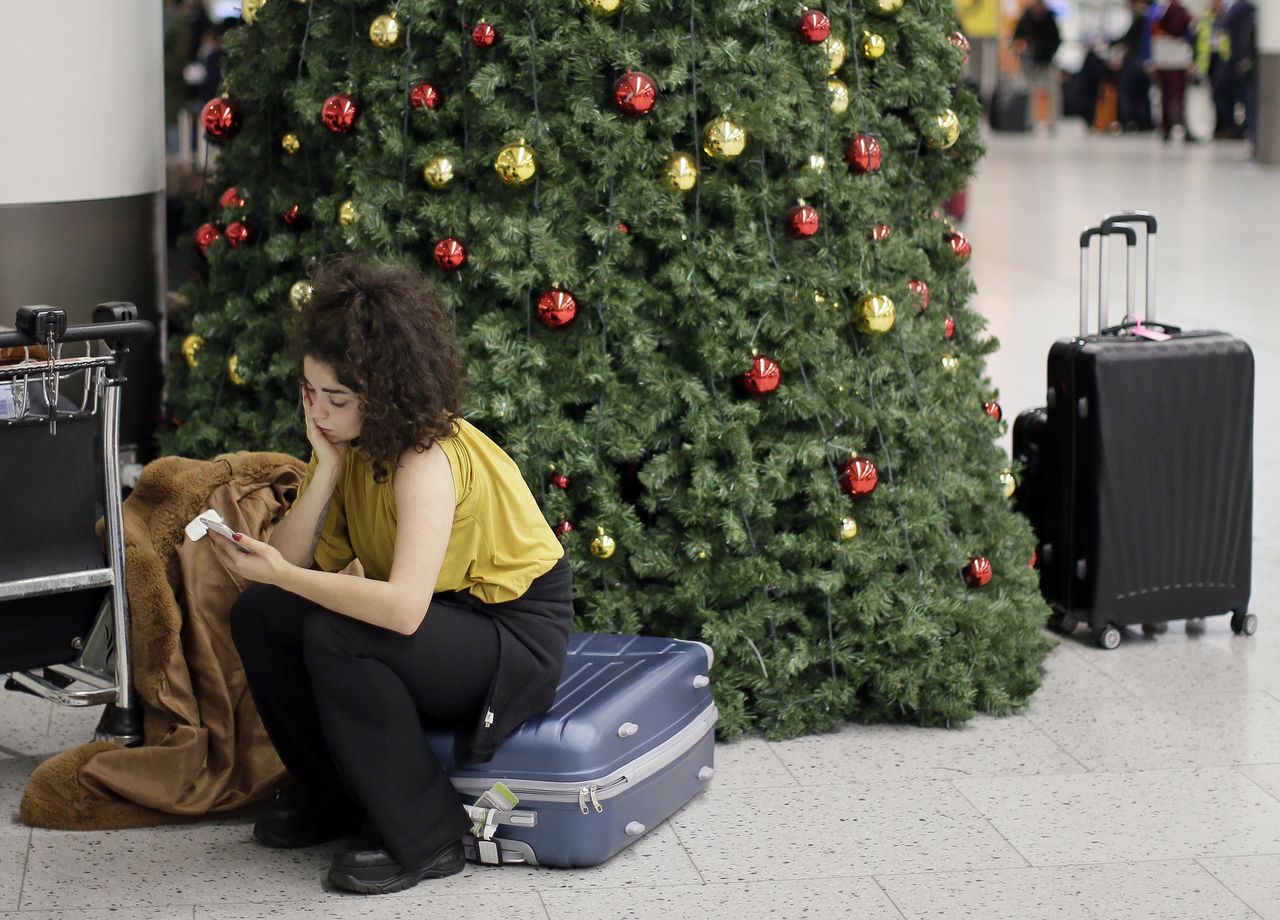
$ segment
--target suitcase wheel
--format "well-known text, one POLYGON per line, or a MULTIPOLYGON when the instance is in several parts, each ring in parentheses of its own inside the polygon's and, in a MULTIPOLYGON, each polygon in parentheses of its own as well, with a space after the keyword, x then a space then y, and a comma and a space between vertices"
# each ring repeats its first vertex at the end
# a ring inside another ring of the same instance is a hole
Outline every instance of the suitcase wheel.
POLYGON ((1118 647, 1121 641, 1121 633, 1119 629, 1113 625, 1108 624, 1095 631, 1094 635, 1094 639, 1101 648, 1108 650, 1113 650, 1118 647))
POLYGON ((1073 634, 1079 624, 1078 619, 1070 614, 1062 613, 1055 613, 1050 616, 1048 626, 1054 631, 1064 635, 1069 635, 1073 634))
POLYGON ((1164 634, 1168 632, 1168 623, 1150 623, 1142 625, 1142 630, 1144 635, 1148 637, 1152 637, 1164 634))
POLYGON ((1235 634, 1247 636, 1251 636, 1257 631, 1258 623, 1257 615, 1243 611, 1237 611, 1232 613, 1231 622, 1231 628, 1235 634))

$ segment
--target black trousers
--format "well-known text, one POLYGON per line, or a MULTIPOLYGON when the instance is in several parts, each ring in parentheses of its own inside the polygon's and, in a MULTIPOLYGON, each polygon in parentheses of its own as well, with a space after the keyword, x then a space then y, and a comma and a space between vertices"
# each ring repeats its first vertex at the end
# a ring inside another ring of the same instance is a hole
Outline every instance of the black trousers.
POLYGON ((357 621, 275 587, 252 584, 231 608, 231 630, 253 698, 269 735, 286 768, 305 789, 338 812, 363 813, 390 853, 404 865, 421 864, 442 845, 468 832, 471 823, 442 766, 425 741, 420 719, 465 726, 475 725, 498 663, 499 639, 492 619, 455 595, 436 595, 418 632, 408 636, 357 621))

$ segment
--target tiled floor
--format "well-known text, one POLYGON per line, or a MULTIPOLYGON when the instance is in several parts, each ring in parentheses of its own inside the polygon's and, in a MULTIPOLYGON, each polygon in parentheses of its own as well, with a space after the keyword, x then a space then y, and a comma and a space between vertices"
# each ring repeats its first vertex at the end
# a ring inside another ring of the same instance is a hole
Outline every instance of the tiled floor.
POLYGON ((254 845, 247 820, 87 835, 26 829, 14 817, 26 777, 42 757, 86 738, 94 715, 58 709, 17 694, 0 692, 0 918, 247 920, 268 917, 345 918, 501 917, 505 920, 681 920, 685 918, 983 918, 1280 919, 1280 622, 1269 616, 1280 589, 1280 527, 1269 514, 1278 510, 1280 319, 1273 294, 1280 251, 1280 174, 1247 163, 1240 145, 1163 148, 1151 138, 1087 138, 1072 125, 1056 137, 996 138, 969 197, 978 303, 1004 345, 989 368, 1009 415, 1041 401, 1046 346, 1076 324, 1076 233, 1106 211, 1138 206, 1156 211, 1161 223, 1160 315, 1183 325, 1223 327, 1248 339, 1258 356, 1254 608, 1263 624, 1253 639, 1234 638, 1221 617, 1193 635, 1179 627, 1154 640, 1131 632, 1117 651, 1104 652, 1081 639, 1064 641, 1048 658, 1045 684, 1025 714, 1005 719, 980 718, 956 731, 878 725, 775 744, 756 739, 718 747, 718 776, 704 795, 606 866, 581 871, 471 867, 464 875, 373 900, 324 891, 326 848, 281 854, 254 845))

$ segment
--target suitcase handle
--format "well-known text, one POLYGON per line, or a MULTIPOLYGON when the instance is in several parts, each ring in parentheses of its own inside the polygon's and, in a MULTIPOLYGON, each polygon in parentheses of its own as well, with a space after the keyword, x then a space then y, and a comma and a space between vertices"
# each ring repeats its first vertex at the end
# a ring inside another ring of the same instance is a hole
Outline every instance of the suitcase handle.
POLYGON ((1106 237, 1113 235, 1123 236, 1126 243, 1126 264, 1129 296, 1131 309, 1135 282, 1132 268, 1136 250, 1137 234, 1133 229, 1126 227, 1108 227, 1104 225, 1085 229, 1080 236, 1081 258, 1080 283, 1080 337, 1084 338, 1088 333, 1088 293, 1090 244, 1094 237, 1102 238, 1099 259, 1099 330, 1106 328, 1109 296, 1109 264, 1106 237))
MULTIPOLYGON (((1144 318, 1147 323, 1155 322, 1156 243, 1157 221, 1153 214, 1144 211, 1128 210, 1118 215, 1112 215, 1105 218, 1102 225, 1105 230, 1128 224, 1134 225, 1141 224, 1146 230, 1146 270, 1144 318)), ((1131 310, 1133 301, 1131 296, 1131 310)))
POLYGON ((1149 323, 1144 320, 1138 321, 1127 321, 1102 330, 1101 335, 1116 335, 1139 326, 1157 329, 1171 335, 1182 333, 1182 327, 1156 321, 1149 323))

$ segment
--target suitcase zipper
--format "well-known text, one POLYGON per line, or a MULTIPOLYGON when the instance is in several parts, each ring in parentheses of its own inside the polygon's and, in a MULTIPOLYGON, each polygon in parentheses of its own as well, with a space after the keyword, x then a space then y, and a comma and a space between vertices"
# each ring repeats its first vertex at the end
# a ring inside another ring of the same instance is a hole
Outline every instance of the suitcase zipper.
POLYGON ((539 781, 521 781, 510 776, 468 777, 452 777, 453 784, 459 793, 478 795, 491 787, 495 779, 500 779, 521 801, 576 804, 582 814, 587 815, 594 809, 599 814, 605 809, 602 801, 617 795, 627 787, 642 781, 671 763, 715 725, 719 713, 712 703, 675 735, 634 761, 593 783, 588 784, 539 781))

